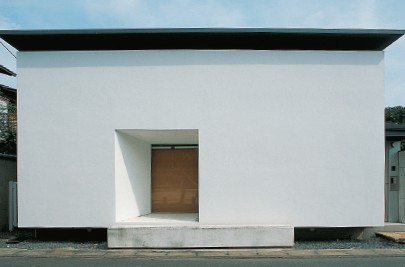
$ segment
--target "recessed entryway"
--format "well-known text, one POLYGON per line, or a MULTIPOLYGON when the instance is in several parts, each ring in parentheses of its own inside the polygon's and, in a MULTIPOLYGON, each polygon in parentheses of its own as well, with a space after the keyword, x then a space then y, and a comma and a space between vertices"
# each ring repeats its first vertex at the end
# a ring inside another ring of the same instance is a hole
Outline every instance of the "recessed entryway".
POLYGON ((198 213, 198 147, 199 141, 198 130, 192 129, 158 130, 126 129, 116 129, 115 135, 115 221, 119 222, 156 212, 193 213, 198 213), (153 180, 152 175, 158 175, 153 180), (156 182, 152 187, 152 180, 156 182), (154 152, 155 149, 163 152, 154 152))
POLYGON ((183 146, 177 149, 174 147, 161 148, 152 150, 152 212, 159 212, 194 213, 198 212, 198 148, 188 148, 183 146))

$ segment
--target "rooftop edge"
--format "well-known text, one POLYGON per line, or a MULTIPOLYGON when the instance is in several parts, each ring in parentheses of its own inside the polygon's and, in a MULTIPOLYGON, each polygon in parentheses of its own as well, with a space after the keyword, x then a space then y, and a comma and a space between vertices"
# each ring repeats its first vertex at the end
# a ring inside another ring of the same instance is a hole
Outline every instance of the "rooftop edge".
POLYGON ((383 50, 405 34, 405 30, 375 29, 344 29, 274 28, 144 28, 140 29, 69 29, 47 30, 0 30, 0 37, 20 51, 75 51, 98 50, 144 50, 167 49, 235 49, 268 50, 339 50, 346 51, 351 50, 355 51, 360 50, 379 51, 383 50))

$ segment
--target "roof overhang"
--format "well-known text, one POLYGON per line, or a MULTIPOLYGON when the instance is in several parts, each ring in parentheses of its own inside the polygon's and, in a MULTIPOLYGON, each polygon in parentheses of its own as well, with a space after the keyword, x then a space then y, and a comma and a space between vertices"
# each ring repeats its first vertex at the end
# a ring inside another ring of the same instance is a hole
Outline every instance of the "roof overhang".
POLYGON ((0 65, 0 73, 10 76, 14 76, 15 78, 16 74, 15 73, 4 66, 2 65, 0 65))
POLYGON ((98 29, 76 30, 0 30, 0 37, 20 51, 77 51, 100 50, 144 50, 167 49, 207 49, 211 50, 232 49, 263 50, 326 50, 349 51, 382 51, 405 33, 403 30, 351 29, 280 29, 258 28, 173 28, 169 29, 98 29))

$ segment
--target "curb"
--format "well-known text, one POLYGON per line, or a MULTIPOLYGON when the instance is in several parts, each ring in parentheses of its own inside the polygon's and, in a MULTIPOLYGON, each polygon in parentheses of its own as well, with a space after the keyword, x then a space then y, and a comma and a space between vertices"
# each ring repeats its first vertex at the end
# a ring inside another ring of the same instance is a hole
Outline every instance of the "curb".
POLYGON ((169 258, 309 258, 332 257, 379 257, 384 256, 405 257, 405 249, 319 249, 315 250, 283 249, 268 249, 264 248, 260 249, 125 249, 89 250, 68 248, 48 249, 38 249, 32 250, 28 249, 0 248, 0 257, 23 257, 46 258, 64 258, 68 257, 81 258, 169 258))

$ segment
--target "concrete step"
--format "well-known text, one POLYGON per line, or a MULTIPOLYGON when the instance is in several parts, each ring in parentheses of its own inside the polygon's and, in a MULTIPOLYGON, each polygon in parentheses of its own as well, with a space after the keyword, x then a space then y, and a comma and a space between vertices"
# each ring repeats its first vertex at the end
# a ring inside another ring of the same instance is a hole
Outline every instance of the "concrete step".
POLYGON ((200 247, 204 248, 213 247, 292 247, 294 243, 294 227, 286 225, 202 225, 197 223, 188 225, 184 224, 175 225, 139 224, 118 224, 111 226, 108 230, 108 248, 195 248, 200 247))

